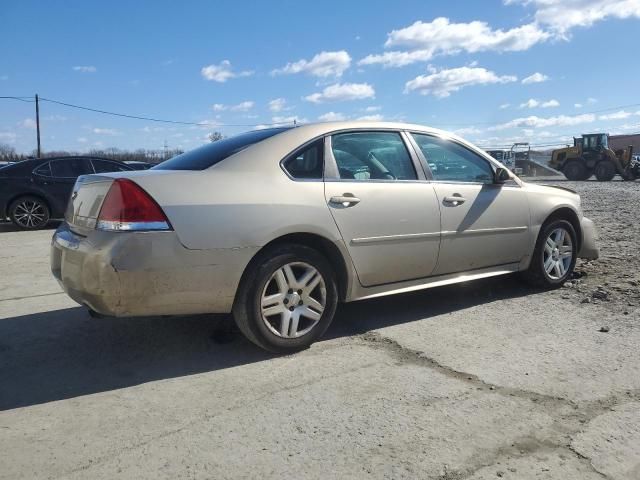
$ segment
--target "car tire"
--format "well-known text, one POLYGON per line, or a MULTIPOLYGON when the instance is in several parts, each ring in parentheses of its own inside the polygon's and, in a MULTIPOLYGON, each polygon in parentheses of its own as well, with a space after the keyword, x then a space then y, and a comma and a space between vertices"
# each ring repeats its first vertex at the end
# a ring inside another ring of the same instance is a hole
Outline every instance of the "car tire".
POLYGON ((596 177, 598 181, 611 181, 614 177, 616 173, 616 169, 614 164, 608 160, 604 160, 595 165, 594 172, 596 177))
POLYGON ((43 228, 48 224, 50 217, 50 210, 47 204, 41 198, 33 196, 22 196, 13 201, 10 205, 8 211, 11 221, 19 228, 25 230, 35 230, 43 228))
POLYGON ((262 253, 250 264, 241 281, 233 308, 233 315, 239 329, 251 341, 262 348, 274 353, 285 354, 296 352, 307 348, 321 337, 332 322, 338 302, 337 284, 335 274, 329 262, 316 250, 302 245, 286 244, 271 248, 262 253))
POLYGON ((573 181, 582 181, 586 180, 591 176, 589 171, 582 161, 576 160, 571 160, 564 165, 563 172, 567 179, 573 181))
POLYGON ((577 236, 574 228, 569 221, 561 219, 556 219, 543 224, 539 234, 529 267, 526 271, 522 272, 522 276, 525 281, 533 286, 545 288, 556 288, 562 286, 571 275, 575 266, 577 255, 577 236))

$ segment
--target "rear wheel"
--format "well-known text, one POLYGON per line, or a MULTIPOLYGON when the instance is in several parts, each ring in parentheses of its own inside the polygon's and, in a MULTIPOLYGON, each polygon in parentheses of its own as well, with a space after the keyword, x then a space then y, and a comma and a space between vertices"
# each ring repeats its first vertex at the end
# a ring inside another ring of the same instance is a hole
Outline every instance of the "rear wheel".
POLYGON ((596 177, 598 181, 611 181, 614 177, 616 173, 615 165, 611 161, 607 160, 603 160, 598 163, 595 167, 594 172, 596 177))
POLYGON ((46 226, 50 217, 50 211, 46 203, 38 197, 30 196, 23 196, 12 202, 9 208, 9 215, 12 222, 19 228, 27 230, 33 230, 42 228, 46 226))
POLYGON ((590 173, 584 163, 578 160, 571 160, 564 165, 563 171, 564 175, 568 180, 577 181, 582 181, 586 180, 590 177, 590 173))
POLYGON ((299 245, 281 245, 267 251, 257 259, 243 278, 234 306, 233 314, 239 328, 248 339, 264 349, 278 353, 290 353, 307 348, 321 337, 331 323, 336 309, 338 296, 335 275, 326 259, 313 249, 299 245))
POLYGON ((543 225, 539 234, 529 268, 522 275, 527 282, 536 286, 552 288, 561 286, 570 276, 574 269, 577 256, 577 236, 571 223, 565 220, 553 220, 543 225))

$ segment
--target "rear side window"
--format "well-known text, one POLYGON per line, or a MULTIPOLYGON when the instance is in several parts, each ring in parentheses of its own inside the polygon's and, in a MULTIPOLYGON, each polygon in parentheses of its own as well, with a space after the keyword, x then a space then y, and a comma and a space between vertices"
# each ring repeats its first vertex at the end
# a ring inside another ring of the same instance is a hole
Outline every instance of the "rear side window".
POLYGON ((395 132, 351 132, 332 135, 332 152, 335 159, 341 179, 362 180, 416 180, 417 176, 412 160, 399 133, 395 132))
POLYGON ((322 179, 323 175, 323 140, 319 140, 301 151, 295 153, 283 162, 284 169, 295 179, 322 179))
POLYGON ((163 170, 204 170, 241 151, 249 146, 271 137, 288 129, 289 128, 274 128, 270 129, 257 130, 213 142, 177 156, 162 163, 152 168, 154 169, 163 170))
POLYGON ((93 173, 93 170, 88 159, 80 158, 72 158, 70 159, 58 160, 50 162, 52 176, 62 178, 74 178, 83 175, 93 173))
POLYGON ((35 174, 43 176, 51 177, 51 172, 50 163, 48 162, 44 164, 35 169, 34 172, 35 174))
POLYGON ((92 162, 95 173, 118 172, 119 171, 128 171, 132 169, 124 165, 119 163, 102 160, 92 159, 91 162, 92 162))

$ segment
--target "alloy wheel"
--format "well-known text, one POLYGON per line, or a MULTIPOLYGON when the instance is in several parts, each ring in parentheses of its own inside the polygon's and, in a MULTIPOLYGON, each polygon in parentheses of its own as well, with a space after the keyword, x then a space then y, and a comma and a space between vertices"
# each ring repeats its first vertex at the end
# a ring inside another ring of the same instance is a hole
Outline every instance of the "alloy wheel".
POLYGON ((303 262, 293 262, 285 265, 275 271, 266 283, 261 296, 261 314, 263 322, 272 333, 282 338, 298 338, 310 332, 319 322, 326 307, 327 295, 325 282, 321 274, 315 267, 303 262))
POLYGON ((13 216, 16 222, 23 228, 35 228, 41 226, 46 220, 47 215, 46 208, 42 203, 35 200, 26 199, 15 205, 13 216))
POLYGON ((570 233, 563 228, 555 228, 548 236, 545 242, 543 254, 543 267, 546 274, 551 280, 558 280, 564 277, 570 267, 573 257, 573 245, 570 233))

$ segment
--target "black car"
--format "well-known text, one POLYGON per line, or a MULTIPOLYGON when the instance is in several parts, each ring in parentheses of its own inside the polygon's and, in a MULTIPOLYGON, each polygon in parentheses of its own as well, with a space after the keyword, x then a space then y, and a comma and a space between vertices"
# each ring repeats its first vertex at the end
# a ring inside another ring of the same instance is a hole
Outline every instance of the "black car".
POLYGON ((67 203, 78 176, 87 174, 135 170, 122 162, 99 158, 85 157, 60 157, 52 158, 27 160, 8 165, 0 168, 0 221, 8 218, 18 227, 24 229, 33 229, 44 228, 50 219, 63 218, 67 203))

